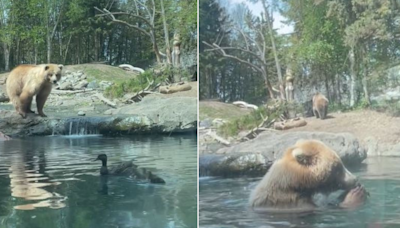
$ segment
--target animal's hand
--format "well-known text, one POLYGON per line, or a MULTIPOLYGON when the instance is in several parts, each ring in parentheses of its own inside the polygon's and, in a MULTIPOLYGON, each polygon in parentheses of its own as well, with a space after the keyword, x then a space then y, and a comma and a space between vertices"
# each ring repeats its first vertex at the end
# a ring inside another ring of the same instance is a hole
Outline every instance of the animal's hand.
POLYGON ((343 201, 340 205, 342 208, 346 208, 353 209, 358 207, 362 205, 365 201, 369 194, 365 189, 364 187, 360 185, 350 190, 346 195, 343 201))

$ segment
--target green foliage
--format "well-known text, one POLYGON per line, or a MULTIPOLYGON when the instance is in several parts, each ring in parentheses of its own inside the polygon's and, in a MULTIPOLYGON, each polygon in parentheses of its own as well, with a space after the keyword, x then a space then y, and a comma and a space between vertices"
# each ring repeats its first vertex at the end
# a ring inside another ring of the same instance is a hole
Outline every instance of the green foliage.
MULTIPOLYGON (((146 68, 155 62, 155 56, 151 40, 149 36, 125 25, 114 23, 107 17, 101 17, 95 7, 102 9, 106 8, 111 12, 131 12, 136 13, 134 1, 84 0, 40 0, 18 1, 0 0, 0 45, 7 44, 10 48, 10 68, 23 63, 42 63, 47 62, 47 52, 50 51, 51 62, 67 65, 97 62, 106 62, 111 65, 132 64, 137 67, 146 68)), ((166 18, 171 38, 175 31, 179 31, 182 41, 181 55, 197 49, 197 5, 195 0, 184 1, 180 0, 164 0, 166 7, 166 18)), ((142 29, 148 30, 148 26, 139 17, 130 17, 123 15, 116 15, 117 19, 125 21, 142 29)), ((4 70, 5 65, 3 48, 0 48, 0 69, 4 70)), ((164 31, 159 25, 154 32, 159 37, 164 37, 164 31)), ((159 1, 156 1, 156 21, 160 19, 159 1)), ((146 18, 147 12, 143 7, 138 8, 139 13, 146 18)), ((159 39, 160 51, 164 53, 163 39, 159 39)), ((144 4, 148 4, 152 1, 140 0, 144 4)))
POLYGON ((400 103, 397 101, 384 101, 384 102, 377 103, 379 102, 371 102, 371 109, 379 112, 383 112, 395 117, 400 117, 400 103))
POLYGON ((268 117, 268 120, 272 121, 274 119, 278 119, 282 115, 287 116, 290 112, 295 114, 299 113, 303 113, 303 109, 302 106, 296 103, 281 103, 278 107, 273 109, 269 109, 265 107, 260 107, 259 109, 252 112, 250 114, 233 119, 221 126, 218 130, 219 134, 226 136, 235 136, 242 131, 250 130, 255 128, 262 122, 264 118, 268 117))
POLYGON ((115 84, 110 87, 106 89, 105 93, 107 97, 116 98, 123 97, 125 94, 138 92, 144 89, 148 86, 150 82, 154 80, 155 85, 163 82, 168 78, 168 74, 166 73, 165 73, 160 76, 155 75, 152 71, 146 71, 143 73, 138 75, 134 78, 124 81, 115 83, 115 84))

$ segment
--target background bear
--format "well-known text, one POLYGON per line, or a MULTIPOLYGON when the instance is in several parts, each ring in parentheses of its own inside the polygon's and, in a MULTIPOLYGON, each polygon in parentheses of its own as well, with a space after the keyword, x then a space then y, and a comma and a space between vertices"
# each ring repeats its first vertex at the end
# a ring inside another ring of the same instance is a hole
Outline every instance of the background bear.
POLYGON ((52 85, 57 83, 60 79, 63 65, 49 64, 43 64, 41 65, 21 65, 12 70, 7 78, 6 85, 8 95, 18 113, 24 118, 26 118, 27 113, 34 113, 31 109, 31 105, 33 97, 36 96, 37 110, 39 115, 43 117, 47 117, 43 112, 44 105, 52 89, 52 85))
POLYGON ((320 141, 314 140, 301 140, 285 152, 282 158, 274 162, 274 163, 252 193, 250 199, 251 206, 255 208, 262 208, 283 209, 296 210, 300 209, 305 210, 316 208, 312 198, 315 193, 330 193, 334 191, 342 189, 348 191, 344 196, 340 206, 345 207, 357 206, 363 203, 367 194, 363 187, 358 184, 357 178, 345 168, 339 156, 332 150, 320 141))
POLYGON ((312 102, 313 104, 313 112, 317 119, 318 118, 325 119, 327 115, 328 109, 328 104, 329 102, 327 98, 322 94, 318 92, 313 96, 312 102))

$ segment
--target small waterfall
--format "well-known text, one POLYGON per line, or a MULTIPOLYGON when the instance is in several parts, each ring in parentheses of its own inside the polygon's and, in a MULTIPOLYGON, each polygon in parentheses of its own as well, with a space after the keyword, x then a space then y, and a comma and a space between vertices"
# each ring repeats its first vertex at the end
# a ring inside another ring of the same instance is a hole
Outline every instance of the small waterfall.
POLYGON ((70 118, 72 119, 68 119, 65 123, 65 130, 63 135, 74 136, 98 136, 100 135, 98 129, 98 122, 96 119, 90 118, 70 118))

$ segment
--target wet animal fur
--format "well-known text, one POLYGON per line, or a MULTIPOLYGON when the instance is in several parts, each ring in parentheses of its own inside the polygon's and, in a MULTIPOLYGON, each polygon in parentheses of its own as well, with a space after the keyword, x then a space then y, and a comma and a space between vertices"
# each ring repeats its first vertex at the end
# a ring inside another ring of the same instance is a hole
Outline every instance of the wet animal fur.
POLYGON ((308 209, 312 209, 316 207, 312 200, 312 196, 317 193, 329 193, 340 189, 347 190, 353 188, 358 183, 356 177, 345 168, 339 156, 331 149, 321 142, 316 140, 300 140, 294 146, 287 149, 282 158, 275 162, 252 193, 250 197, 250 207, 257 208, 287 209, 292 210, 297 208, 308 209))

